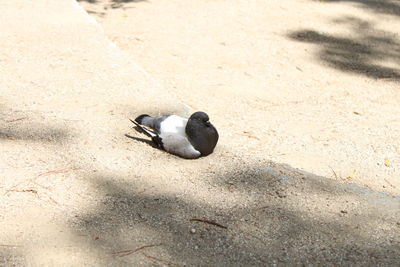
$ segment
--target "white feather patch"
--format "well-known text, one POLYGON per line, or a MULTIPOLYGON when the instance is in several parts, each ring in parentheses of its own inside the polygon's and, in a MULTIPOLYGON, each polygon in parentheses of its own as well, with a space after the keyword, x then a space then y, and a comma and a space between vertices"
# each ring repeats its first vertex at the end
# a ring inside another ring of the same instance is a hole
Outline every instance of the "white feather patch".
POLYGON ((180 117, 181 116, 171 115, 161 123, 160 128, 161 136, 164 148, 164 149, 170 153, 186 158, 198 158, 201 153, 194 148, 189 141, 185 130, 188 119, 180 117))
POLYGON ((188 119, 175 115, 171 115, 163 121, 161 123, 160 128, 160 132, 163 133, 168 133, 181 135, 186 137, 186 134, 185 129, 188 119))

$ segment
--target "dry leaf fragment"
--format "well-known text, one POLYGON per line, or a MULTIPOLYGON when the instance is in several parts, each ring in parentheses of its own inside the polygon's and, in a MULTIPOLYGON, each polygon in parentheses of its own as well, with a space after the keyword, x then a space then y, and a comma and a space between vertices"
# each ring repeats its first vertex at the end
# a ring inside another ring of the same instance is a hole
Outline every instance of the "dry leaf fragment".
POLYGON ((354 171, 346 177, 346 179, 351 180, 355 178, 356 176, 356 170, 352 170, 354 171))
POLYGON ((244 136, 251 138, 253 138, 259 140, 260 140, 258 137, 249 132, 245 131, 244 132, 239 134, 239 135, 244 136))
POLYGON ((387 158, 384 159, 384 164, 386 167, 390 167, 390 160, 387 158))

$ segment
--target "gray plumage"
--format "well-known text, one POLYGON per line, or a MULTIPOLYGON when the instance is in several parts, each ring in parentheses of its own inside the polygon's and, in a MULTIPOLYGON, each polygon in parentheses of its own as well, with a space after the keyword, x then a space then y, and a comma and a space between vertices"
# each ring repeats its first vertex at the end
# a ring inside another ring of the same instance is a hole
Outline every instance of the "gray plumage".
POLYGON ((218 133, 214 126, 209 122, 209 118, 207 114, 203 112, 196 112, 191 115, 189 119, 184 118, 174 115, 168 115, 156 117, 152 117, 146 114, 141 115, 136 118, 134 123, 147 135, 152 138, 153 142, 168 152, 184 158, 189 158, 193 159, 202 156, 206 156, 212 153, 218 141, 218 133), (153 133, 140 125, 148 127, 154 131, 153 133))

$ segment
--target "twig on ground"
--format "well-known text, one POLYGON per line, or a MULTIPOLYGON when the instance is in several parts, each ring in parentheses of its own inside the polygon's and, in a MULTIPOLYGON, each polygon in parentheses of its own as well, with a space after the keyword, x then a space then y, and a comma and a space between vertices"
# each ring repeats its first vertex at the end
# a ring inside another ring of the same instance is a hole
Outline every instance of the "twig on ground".
POLYGON ((339 179, 343 180, 341 181, 346 181, 350 179, 348 177, 347 179, 342 177, 338 176, 332 167, 328 166, 332 171, 334 175, 334 178, 339 179))
POLYGON ((44 189, 49 190, 50 190, 50 187, 47 187, 38 183, 34 180, 30 180, 32 183, 44 189))
POLYGON ((216 222, 205 219, 197 218, 192 218, 191 221, 203 222, 209 224, 225 229, 229 228, 228 227, 220 224, 216 222))
MULTIPOLYGON (((24 189, 20 190, 14 189, 9 189, 11 190, 6 190, 6 193, 4 195, 8 194, 10 192, 14 192, 27 193, 31 193, 35 195, 38 199, 41 199, 37 190, 35 189, 24 189)), ((43 192, 48 198, 49 200, 55 204, 60 205, 60 204, 49 195, 43 192)))
POLYGON ((149 248, 152 247, 159 246, 162 244, 152 244, 150 245, 144 245, 134 249, 122 251, 114 252, 113 251, 112 255, 121 257, 126 256, 127 256, 143 249, 149 248))
POLYGON ((245 132, 247 131, 244 132, 239 134, 239 135, 244 136, 251 138, 253 138, 259 140, 261 140, 256 136, 254 135, 249 132, 245 132))
POLYGON ((151 260, 163 263, 168 265, 177 266, 181 266, 177 264, 163 259, 157 258, 153 256, 147 254, 143 252, 140 253, 147 258, 151 259, 151 260))
POLYGON ((50 196, 51 195, 45 194, 49 199, 50 200, 55 204, 60 205, 60 203, 59 203, 50 196))
POLYGON ((18 121, 23 120, 28 118, 26 117, 22 117, 20 118, 8 120, 5 121, 8 123, 14 122, 18 121))
POLYGON ((2 137, 2 139, 13 140, 17 140, 17 138, 15 137, 9 136, 6 136, 2 137))
MULTIPOLYGON (((40 199, 38 192, 36 189, 23 189, 21 190, 15 188, 19 187, 22 184, 26 182, 31 183, 44 189, 48 191, 52 190, 51 189, 50 187, 47 187, 36 182, 36 178, 37 179, 42 176, 47 176, 53 174, 65 173, 71 170, 76 170, 80 168, 63 168, 65 169, 53 170, 49 171, 39 174, 34 178, 32 178, 26 181, 23 181, 15 185, 5 192, 4 195, 6 195, 10 192, 29 192, 34 194, 40 199)), ((48 198, 49 200, 55 204, 60 205, 57 201, 53 199, 50 195, 44 192, 43 192, 48 198)))
POLYGON ((338 179, 338 177, 336 173, 332 167, 328 166, 332 171, 334 175, 335 178, 338 179))
POLYGON ((10 192, 14 192, 27 193, 32 193, 36 195, 38 198, 38 194, 37 190, 33 189, 25 189, 21 190, 11 189, 10 190, 6 190, 6 191, 5 195, 10 192))

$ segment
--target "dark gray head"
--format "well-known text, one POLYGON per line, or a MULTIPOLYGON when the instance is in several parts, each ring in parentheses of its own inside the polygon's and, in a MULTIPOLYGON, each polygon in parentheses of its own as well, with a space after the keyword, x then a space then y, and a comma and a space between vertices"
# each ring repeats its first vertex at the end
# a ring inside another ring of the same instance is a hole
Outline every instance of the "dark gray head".
POLYGON ((188 136, 190 142, 196 150, 200 152, 203 157, 212 153, 218 141, 219 136, 217 131, 215 127, 209 122, 209 116, 204 112, 199 111, 192 114, 189 119, 185 129, 188 136))
POLYGON ((190 116, 190 118, 188 119, 193 120, 191 119, 199 120, 205 122, 209 122, 209 116, 204 112, 199 111, 194 113, 190 116))

